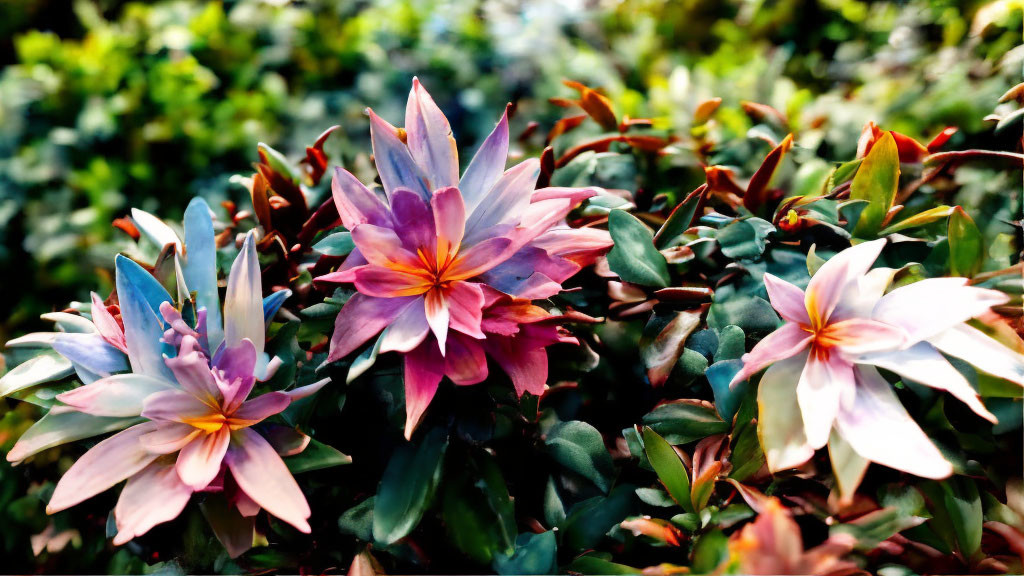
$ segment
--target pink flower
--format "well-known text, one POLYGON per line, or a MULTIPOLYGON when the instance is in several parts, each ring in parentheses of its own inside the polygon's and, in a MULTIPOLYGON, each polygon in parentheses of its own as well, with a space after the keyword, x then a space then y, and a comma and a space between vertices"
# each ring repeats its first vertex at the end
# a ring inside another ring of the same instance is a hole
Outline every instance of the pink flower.
POLYGON ((968 286, 967 278, 930 278, 885 292, 896 271, 888 268, 870 269, 886 242, 878 239, 843 251, 825 263, 812 278, 806 291, 767 273, 764 279, 771 303, 786 322, 743 357, 744 366, 732 381, 736 384, 770 365, 759 383, 760 429, 769 468, 773 471, 799 466, 829 441, 834 430, 861 458, 929 478, 943 478, 952 473, 952 467, 903 408, 893 390, 876 368, 884 368, 906 379, 951 393, 982 417, 995 421, 967 380, 942 356, 941 352, 961 358, 994 375, 1024 384, 1024 358, 964 323, 987 312, 993 306, 1009 301, 1002 292, 968 286))
POLYGON ((561 188, 534 189, 540 171, 538 159, 530 159, 504 171, 509 141, 507 117, 503 117, 459 179, 458 157, 448 121, 415 78, 406 113, 405 144, 398 130, 369 111, 374 156, 386 198, 373 193, 348 172, 336 168, 332 191, 344 226, 350 230, 356 247, 339 271, 320 277, 317 281, 353 283, 357 291, 338 315, 329 355, 331 362, 346 356, 382 331, 379 351, 405 353, 406 435, 411 435, 445 375, 458 384, 475 384, 487 377, 487 353, 512 377, 518 391, 542 392, 548 375, 544 347, 556 341, 571 341, 555 327, 559 319, 528 303, 530 299, 549 297, 560 292, 562 283, 612 244, 604 231, 570 229, 563 220, 571 209, 596 192, 591 189, 561 188))

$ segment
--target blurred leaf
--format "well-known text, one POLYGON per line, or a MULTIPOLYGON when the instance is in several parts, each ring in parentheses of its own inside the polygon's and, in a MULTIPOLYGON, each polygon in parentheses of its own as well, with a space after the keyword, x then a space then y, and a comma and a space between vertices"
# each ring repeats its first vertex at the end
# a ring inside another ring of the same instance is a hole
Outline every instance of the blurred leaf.
POLYGON ((980 271, 984 261, 984 241, 981 233, 973 220, 960 206, 954 208, 952 213, 949 217, 948 232, 950 272, 952 276, 972 277, 980 271))
POLYGON ((547 531, 539 534, 525 533, 518 536, 515 543, 515 551, 510 555, 498 555, 494 557, 493 567, 497 573, 513 575, 537 575, 557 573, 557 543, 554 531, 547 531))
POLYGON ((558 527, 562 535, 561 545, 569 551, 580 551, 594 548, 608 532, 633 512, 635 505, 635 486, 623 484, 615 487, 608 496, 595 497, 576 504, 569 512, 565 521, 558 527))
POLYGON ((929 501, 929 509, 934 517, 928 523, 965 562, 971 562, 980 550, 982 534, 983 514, 980 496, 976 485, 971 478, 957 476, 938 482, 928 482, 919 486, 929 501))
POLYGON ((373 530, 374 540, 385 545, 393 544, 411 532, 419 522, 441 478, 443 459, 448 444, 443 430, 435 429, 422 437, 420 445, 404 444, 395 451, 383 474, 374 505, 373 530))

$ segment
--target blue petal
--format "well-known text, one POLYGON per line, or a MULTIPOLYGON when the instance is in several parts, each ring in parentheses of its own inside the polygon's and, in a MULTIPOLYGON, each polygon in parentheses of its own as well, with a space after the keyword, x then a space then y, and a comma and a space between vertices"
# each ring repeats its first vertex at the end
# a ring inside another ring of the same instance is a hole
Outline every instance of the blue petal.
POLYGON ((196 292, 197 307, 206 309, 207 334, 211 350, 216 350, 223 339, 223 327, 217 282, 216 248, 214 231, 209 207, 203 198, 196 197, 192 200, 185 212, 184 227, 186 258, 183 268, 186 283, 190 289, 196 292))
POLYGON ((288 289, 286 289, 275 292, 263 299, 263 305, 264 323, 268 324, 276 314, 284 302, 291 296, 292 292, 288 289))
POLYGON ((94 380, 96 376, 103 377, 119 372, 129 371, 129 365, 128 360, 125 354, 110 344, 98 334, 81 334, 63 333, 56 336, 53 348, 65 358, 70 360, 83 381, 94 380))
POLYGON ((174 382, 173 375, 164 363, 162 354, 164 346, 161 339, 165 328, 158 312, 160 303, 172 301, 164 288, 147 272, 135 262, 119 254, 115 259, 116 285, 132 372, 152 376, 174 382))

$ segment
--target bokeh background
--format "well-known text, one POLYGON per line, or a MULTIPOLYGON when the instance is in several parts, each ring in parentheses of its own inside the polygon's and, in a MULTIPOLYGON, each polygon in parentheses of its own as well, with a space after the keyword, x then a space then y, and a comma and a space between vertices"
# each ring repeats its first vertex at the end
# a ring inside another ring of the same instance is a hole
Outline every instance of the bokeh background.
MULTIPOLYGON (((819 128, 819 155, 841 161, 853 157, 861 129, 867 120, 925 141, 949 124, 961 127, 950 147, 962 149, 982 140, 989 149, 1011 149, 1020 135, 1020 115, 994 130, 990 116, 1000 95, 1021 80, 1024 63, 1021 1, 710 0, 334 1, 241 0, 220 2, 81 0, 0 0, 0 329, 0 341, 44 327, 38 315, 111 288, 111 256, 129 239, 110 223, 136 206, 175 220, 194 194, 248 208, 245 190, 230 177, 250 171, 260 141, 296 158, 327 126, 341 125, 325 146, 333 162, 354 165, 368 161, 367 105, 393 121, 401 119, 411 77, 417 75, 448 115, 461 144, 472 150, 509 100, 517 104, 513 131, 537 121, 545 131, 565 112, 548 99, 573 95, 561 82, 570 78, 604 90, 623 114, 652 118, 664 128, 687 131, 697 102, 716 96, 724 100, 717 117, 724 129, 741 135, 752 125, 740 102, 767 103, 787 115, 792 128, 819 128)), ((25 479, 3 463, 0 473, 0 572, 31 568, 61 571, 46 554, 35 557, 30 538, 48 525, 25 479)), ((989 235, 1006 233, 1005 221, 1018 219, 1001 199, 1021 182, 964 168, 961 204, 1003 226, 989 235)), ((102 535, 84 537, 83 555, 100 554, 90 565, 116 573, 144 570, 138 560, 119 553, 107 558, 102 535)), ((7 450, 14 439, 0 437, 0 448, 7 450)))

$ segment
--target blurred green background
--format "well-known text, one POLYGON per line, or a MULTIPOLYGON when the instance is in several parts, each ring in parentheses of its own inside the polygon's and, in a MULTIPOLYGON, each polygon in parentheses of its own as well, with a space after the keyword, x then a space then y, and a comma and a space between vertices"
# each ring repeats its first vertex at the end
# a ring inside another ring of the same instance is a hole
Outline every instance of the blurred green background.
MULTIPOLYGON (((724 99, 716 117, 723 129, 740 136, 752 126, 740 105, 744 100, 768 104, 786 114, 792 131, 813 131, 817 142, 800 141, 828 161, 853 158, 862 126, 869 121, 925 141, 950 124, 962 128, 949 146, 1015 149, 1020 123, 996 134, 984 117, 996 111, 998 96, 1021 79, 1024 62, 1021 1, 700 0, 346 1, 237 0, 220 2, 81 0, 0 0, 0 315, 0 341, 45 327, 38 315, 110 289, 112 256, 128 239, 110 223, 136 206, 174 220, 196 193, 214 202, 231 199, 248 210, 245 190, 229 177, 250 171, 258 142, 265 142, 295 159, 329 125, 342 125, 325 146, 333 163, 365 163, 369 150, 366 105, 400 125, 412 75, 419 76, 449 118, 466 154, 489 132, 507 101, 518 103, 514 132, 537 120, 545 131, 566 112, 547 99, 574 95, 560 83, 569 78, 606 91, 621 114, 654 118, 658 126, 685 133, 698 103, 713 96, 724 99)), ((54 557, 34 557, 29 538, 48 526, 28 479, 14 473, 0 465, 0 508, 11 512, 0 527, 0 569, 61 570, 54 557)), ((1003 192, 1021 187, 1010 175, 963 170, 957 174, 967 185, 961 199, 977 218, 1013 219, 1003 192)), ((117 554, 106 569, 114 573, 140 570, 139 560, 117 554)), ((103 535, 88 536, 83 555, 103 551, 103 535)), ((0 450, 9 450, 14 438, 0 437, 0 450)), ((0 408, 5 418, 18 418, 9 406, 0 408)))

